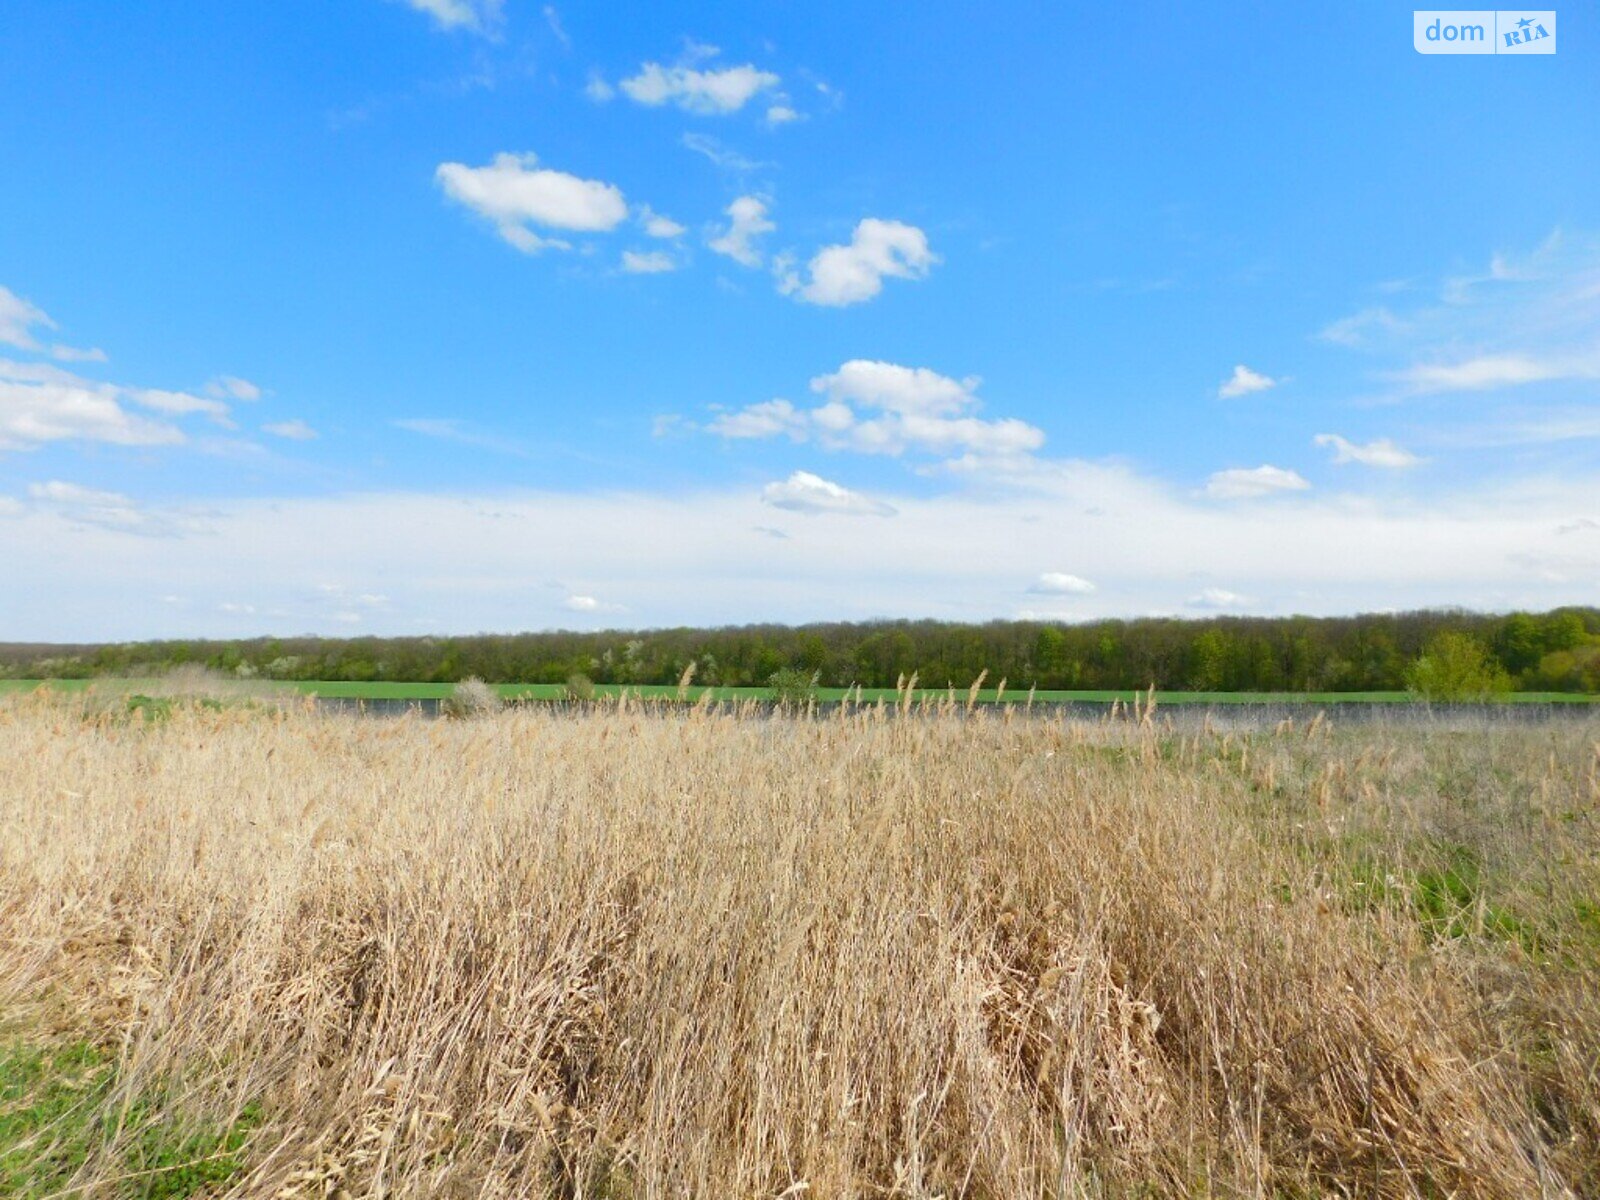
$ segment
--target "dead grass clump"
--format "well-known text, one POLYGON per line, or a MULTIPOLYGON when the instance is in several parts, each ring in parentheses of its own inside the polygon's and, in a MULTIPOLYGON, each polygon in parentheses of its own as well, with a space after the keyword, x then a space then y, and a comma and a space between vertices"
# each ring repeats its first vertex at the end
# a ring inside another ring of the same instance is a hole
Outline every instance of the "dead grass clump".
MULTIPOLYGON (((1581 1194, 1596 1180, 1595 946, 1584 940, 1578 895, 1595 881, 1591 727, 1513 731, 1461 742, 1438 733, 1168 735, 1152 718, 1097 725, 850 707, 831 717, 739 719, 717 706, 603 706, 579 718, 520 710, 465 723, 180 708, 158 725, 63 721, 60 701, 0 706, 0 999, 39 1039, 92 1034, 115 1049, 126 1094, 181 1086, 189 1112, 257 1115, 232 1194, 256 1196, 959 1196, 1433 1194, 1490 1197, 1581 1194), (1502 906, 1522 924, 1433 920, 1414 898, 1439 840, 1469 845, 1479 869, 1470 906, 1502 906), (1538 892, 1535 859, 1557 853, 1574 877, 1538 892), (1523 811, 1531 783, 1547 815, 1523 811)), ((77 1171, 82 1192, 115 1191, 95 1158, 77 1171)))

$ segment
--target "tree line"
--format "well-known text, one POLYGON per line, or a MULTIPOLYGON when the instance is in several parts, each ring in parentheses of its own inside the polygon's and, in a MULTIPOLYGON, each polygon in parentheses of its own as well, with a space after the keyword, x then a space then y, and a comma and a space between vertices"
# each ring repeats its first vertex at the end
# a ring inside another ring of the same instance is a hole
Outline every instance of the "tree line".
POLYGON ((925 686, 967 685, 985 670, 991 684, 1005 678, 1011 687, 1078 690, 1158 688, 1203 691, 1394 691, 1412 685, 1432 646, 1435 668, 1444 652, 1478 658, 1486 677, 1509 689, 1600 692, 1600 608, 1565 608, 1545 613, 1481 614, 1450 610, 1334 617, 1103 620, 1079 624, 1015 621, 969 624, 900 620, 818 624, 392 638, 291 637, 220 641, 169 640, 109 645, 0 644, 0 678, 69 678, 160 673, 191 664, 244 677, 290 680, 451 682, 475 676, 490 682, 564 683, 578 675, 599 684, 652 685, 676 683, 692 662, 696 685, 765 686, 780 671, 801 672, 822 686, 891 687, 915 673, 925 686))

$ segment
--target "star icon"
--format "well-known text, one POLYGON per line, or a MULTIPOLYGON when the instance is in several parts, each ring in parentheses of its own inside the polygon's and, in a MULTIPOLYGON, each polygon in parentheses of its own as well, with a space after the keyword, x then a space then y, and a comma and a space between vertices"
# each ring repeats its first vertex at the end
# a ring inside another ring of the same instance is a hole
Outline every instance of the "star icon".
POLYGON ((1520 29, 1525 29, 1534 23, 1532 19, 1524 17, 1517 23, 1520 29))

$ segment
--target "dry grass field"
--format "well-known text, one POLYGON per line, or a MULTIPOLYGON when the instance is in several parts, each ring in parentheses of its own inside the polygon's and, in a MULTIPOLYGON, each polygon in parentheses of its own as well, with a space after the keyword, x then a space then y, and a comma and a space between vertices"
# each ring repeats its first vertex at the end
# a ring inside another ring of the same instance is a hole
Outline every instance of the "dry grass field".
POLYGON ((0 1196, 607 1197, 1600 1196, 1600 724, 1333 726, 1320 722, 1228 733, 1136 715, 1088 724, 1007 714, 849 709, 813 719, 613 705, 586 715, 513 711, 458 721, 383 720, 246 706, 98 712, 83 699, 29 696, 0 703, 0 1196))

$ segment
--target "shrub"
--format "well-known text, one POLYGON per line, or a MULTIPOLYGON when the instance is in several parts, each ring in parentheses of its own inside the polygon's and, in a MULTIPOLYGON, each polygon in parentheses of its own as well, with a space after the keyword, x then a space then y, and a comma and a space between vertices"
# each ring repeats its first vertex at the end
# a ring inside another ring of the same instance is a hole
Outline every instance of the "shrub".
POLYGON ((470 677, 458 683, 450 696, 441 703, 441 714, 452 719, 469 719, 492 715, 503 707, 503 699, 495 689, 479 678, 470 677))
POLYGON ((595 686, 592 680, 585 674, 581 672, 575 672, 566 679, 566 695, 568 700, 582 702, 592 701, 595 697, 595 686))
POLYGON ((1407 672, 1407 687, 1422 699, 1449 701, 1480 700, 1511 690, 1511 679, 1492 657, 1484 645, 1470 635, 1444 630, 1428 642, 1422 655, 1407 672))
POLYGON ((768 683, 774 701, 779 707, 797 709, 807 707, 816 700, 819 673, 808 674, 796 668, 782 668, 769 677, 768 683))

